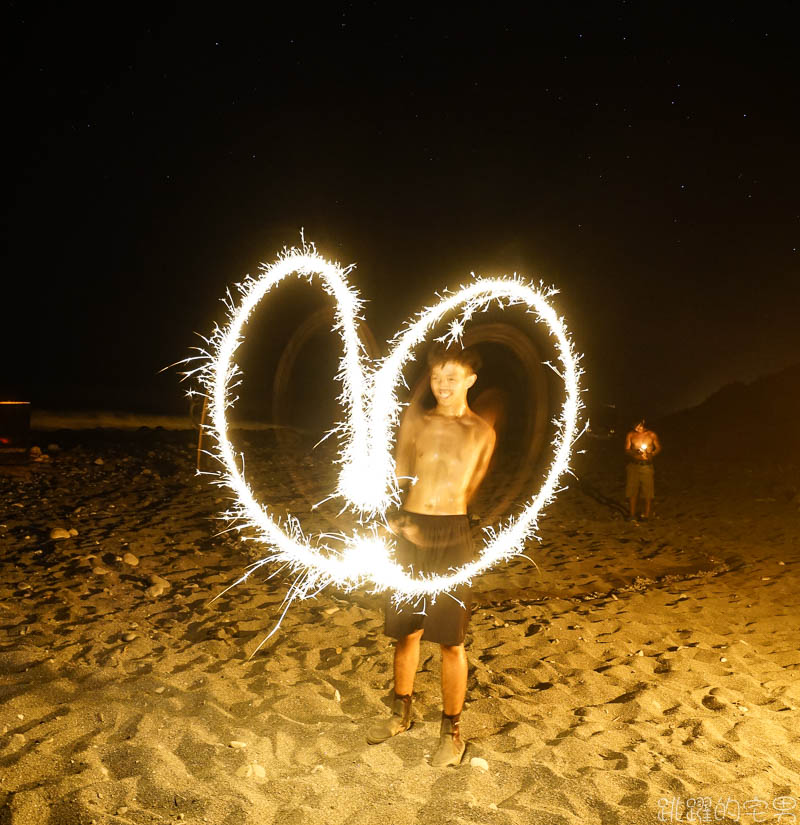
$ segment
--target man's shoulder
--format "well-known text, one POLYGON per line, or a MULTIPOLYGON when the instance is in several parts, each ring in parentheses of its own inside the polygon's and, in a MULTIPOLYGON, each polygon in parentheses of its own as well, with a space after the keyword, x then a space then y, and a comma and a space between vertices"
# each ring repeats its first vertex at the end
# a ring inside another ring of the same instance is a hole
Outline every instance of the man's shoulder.
POLYGON ((482 418, 471 410, 469 412, 469 421, 481 438, 485 438, 494 436, 495 432, 493 427, 482 418))

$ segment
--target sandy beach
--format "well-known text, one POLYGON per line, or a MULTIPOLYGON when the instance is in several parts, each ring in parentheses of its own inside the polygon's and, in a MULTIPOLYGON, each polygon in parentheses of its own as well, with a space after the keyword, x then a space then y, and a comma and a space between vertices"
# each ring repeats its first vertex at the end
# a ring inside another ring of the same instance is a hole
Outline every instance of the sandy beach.
MULTIPOLYGON (((541 520, 541 543, 526 548, 536 564, 521 558, 475 582, 476 605, 467 641, 470 671, 463 729, 469 745, 461 767, 436 771, 427 763, 437 741, 440 713, 438 649, 424 644, 416 688, 416 722, 410 731, 376 747, 365 743, 365 728, 376 715, 387 713, 391 684, 391 644, 382 634, 382 597, 329 591, 291 607, 278 631, 252 658, 248 658, 277 620, 288 581, 261 573, 210 604, 258 552, 235 533, 218 534, 226 493, 194 473, 195 436, 190 430, 71 430, 35 435, 50 461, 0 468, 0 824, 9 825, 90 825, 181 822, 219 825, 423 823, 566 825, 695 821, 787 823, 800 819, 800 642, 798 597, 800 532, 797 465, 741 457, 692 461, 668 439, 658 467, 655 517, 646 525, 624 521, 621 444, 584 437, 574 479, 541 520), (69 537, 50 538, 57 527, 69 537)), ((317 517, 297 480, 325 463, 299 437, 291 452, 294 467, 274 456, 275 434, 249 435, 249 461, 265 500, 296 515, 313 531, 317 517)))

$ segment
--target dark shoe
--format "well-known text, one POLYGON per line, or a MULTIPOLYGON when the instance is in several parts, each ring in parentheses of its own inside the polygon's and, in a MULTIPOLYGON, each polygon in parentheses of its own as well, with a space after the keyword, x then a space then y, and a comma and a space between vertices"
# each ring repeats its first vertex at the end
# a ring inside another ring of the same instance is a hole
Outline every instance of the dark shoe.
POLYGON ((460 736, 460 714, 454 718, 443 714, 441 724, 439 745, 431 760, 431 767, 459 766, 465 750, 465 745, 460 736))
POLYGON ((376 722, 368 729, 366 737, 369 744, 378 744, 410 728, 412 724, 411 701, 411 696, 395 696, 392 706, 392 715, 387 719, 383 719, 376 722))

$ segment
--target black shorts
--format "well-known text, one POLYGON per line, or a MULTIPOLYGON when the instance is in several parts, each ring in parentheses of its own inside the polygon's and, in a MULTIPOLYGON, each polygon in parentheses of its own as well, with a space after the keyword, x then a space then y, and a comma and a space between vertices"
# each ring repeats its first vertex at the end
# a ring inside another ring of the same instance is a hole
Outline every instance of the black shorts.
MULTIPOLYGON (((403 511, 401 515, 405 522, 416 534, 417 544, 401 536, 397 536, 395 558, 409 573, 448 575, 461 566, 475 560, 468 515, 427 515, 403 511)), ((448 592, 439 593, 433 603, 430 597, 424 597, 418 604, 406 603, 397 608, 389 598, 386 608, 385 635, 400 639, 423 628, 423 639, 448 646, 463 644, 470 616, 472 603, 471 586, 461 585, 448 592)))

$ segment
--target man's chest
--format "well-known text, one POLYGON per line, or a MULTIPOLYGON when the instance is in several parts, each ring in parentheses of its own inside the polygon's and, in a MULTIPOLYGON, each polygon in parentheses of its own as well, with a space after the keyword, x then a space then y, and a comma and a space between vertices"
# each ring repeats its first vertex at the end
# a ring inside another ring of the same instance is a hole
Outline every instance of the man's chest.
POLYGON ((457 463, 468 462, 473 451, 473 438, 470 428, 456 421, 434 419, 426 424, 419 433, 416 442, 416 450, 417 458, 424 461, 438 460, 457 463))

